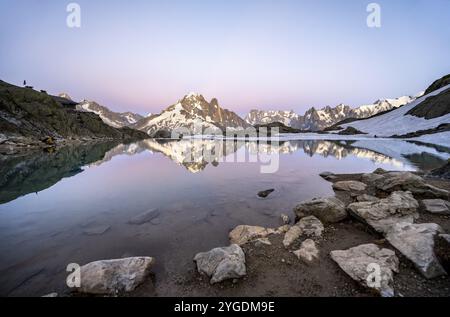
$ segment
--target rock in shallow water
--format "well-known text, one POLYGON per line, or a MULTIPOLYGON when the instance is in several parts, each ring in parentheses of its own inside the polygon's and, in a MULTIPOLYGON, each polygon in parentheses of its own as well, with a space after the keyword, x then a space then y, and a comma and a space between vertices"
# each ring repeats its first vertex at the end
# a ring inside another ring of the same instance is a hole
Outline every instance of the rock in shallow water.
POLYGON ((307 201, 303 202, 295 207, 294 211, 298 218, 311 215, 315 216, 323 222, 328 223, 333 223, 338 222, 344 220, 347 216, 347 212, 345 208, 345 204, 340 200, 335 197, 330 197, 326 198, 317 198, 307 201))
POLYGON ((258 192, 258 194, 257 195, 262 198, 266 198, 272 193, 276 190, 274 189, 269 189, 267 190, 258 192))
POLYGON ((228 247, 216 248, 210 251, 196 254, 194 260, 197 265, 198 273, 205 274, 209 277, 211 277, 210 282, 212 284, 218 283, 228 279, 234 279, 242 277, 246 275, 245 255, 242 249, 237 244, 233 244, 228 247))
POLYGON ((155 209, 151 209, 143 213, 139 214, 135 216, 129 220, 129 224, 137 225, 141 225, 155 220, 160 214, 159 210, 155 209))
POLYGON ((433 223, 418 224, 404 223, 396 223, 386 235, 386 238, 392 246, 393 246, 411 261, 412 261, 418 270, 428 279, 434 278, 446 274, 435 255, 434 250, 435 237, 439 234, 443 232, 442 228, 438 225, 433 223))
POLYGON ((384 297, 390 297, 394 296, 393 281, 393 272, 399 273, 399 261, 394 251, 384 248, 382 249, 374 244, 366 244, 345 250, 330 251, 331 258, 340 266, 340 268, 353 279, 366 287, 376 290, 384 297), (381 273, 377 276, 378 272, 381 273))
POLYGON ((129 258, 109 260, 104 260, 92 262, 85 265, 80 268, 81 285, 77 290, 80 292, 88 294, 114 294, 122 292, 129 292, 133 290, 143 282, 149 274, 150 270, 154 263, 154 258, 150 257, 133 257, 129 258))
POLYGON ((387 198, 375 201, 357 202, 351 204, 347 207, 351 214, 369 225, 378 232, 385 233, 389 230, 391 226, 399 222, 406 222, 413 223, 418 216, 417 210, 419 205, 410 192, 394 192, 387 198))

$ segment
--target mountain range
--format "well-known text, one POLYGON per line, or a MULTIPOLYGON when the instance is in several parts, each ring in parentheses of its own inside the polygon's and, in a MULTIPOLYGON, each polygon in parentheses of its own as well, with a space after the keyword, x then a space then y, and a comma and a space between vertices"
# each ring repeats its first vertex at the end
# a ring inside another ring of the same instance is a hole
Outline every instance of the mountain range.
POLYGON ((306 111, 304 115, 297 114, 293 111, 275 111, 251 110, 245 119, 247 123, 254 125, 267 124, 275 122, 280 122, 287 126, 301 130, 320 131, 346 119, 353 118, 367 118, 382 112, 388 111, 409 103, 423 94, 419 94, 416 96, 404 96, 394 99, 386 99, 378 100, 372 104, 359 106, 361 107, 353 108, 347 105, 340 104, 335 107, 328 106, 318 110, 313 107, 306 111))

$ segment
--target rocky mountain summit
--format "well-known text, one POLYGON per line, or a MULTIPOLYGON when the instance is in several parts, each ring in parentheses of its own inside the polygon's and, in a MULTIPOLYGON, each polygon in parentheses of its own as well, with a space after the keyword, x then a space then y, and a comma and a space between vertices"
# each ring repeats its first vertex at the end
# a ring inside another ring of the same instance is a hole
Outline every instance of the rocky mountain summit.
POLYGON ((235 113, 219 106, 218 100, 214 98, 209 102, 200 94, 190 93, 184 97, 175 104, 168 107, 158 115, 152 115, 131 126, 134 128, 146 132, 151 136, 155 135, 158 131, 172 131, 176 129, 180 130, 193 132, 195 130, 200 130, 194 132, 199 134, 207 131, 210 133, 222 133, 226 128, 240 130, 251 126, 247 123, 235 113))

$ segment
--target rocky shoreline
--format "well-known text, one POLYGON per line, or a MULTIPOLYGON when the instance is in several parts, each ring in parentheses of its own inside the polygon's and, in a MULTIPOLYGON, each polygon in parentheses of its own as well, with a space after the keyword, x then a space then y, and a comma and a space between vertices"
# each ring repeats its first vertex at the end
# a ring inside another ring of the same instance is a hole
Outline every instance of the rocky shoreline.
POLYGON ((449 260, 450 242, 450 206, 449 199, 450 181, 407 172, 389 172, 379 169, 372 173, 339 175, 324 173, 320 175, 330 182, 335 192, 335 196, 314 199, 300 203, 294 210, 295 220, 281 213, 279 227, 270 228, 248 225, 237 226, 229 234, 230 245, 216 248, 193 255, 193 263, 182 276, 173 276, 167 271, 163 277, 150 273, 156 259, 145 257, 98 261, 81 266, 81 281, 86 280, 78 290, 70 292, 71 296, 109 295, 118 296, 354 296, 450 296, 449 260))

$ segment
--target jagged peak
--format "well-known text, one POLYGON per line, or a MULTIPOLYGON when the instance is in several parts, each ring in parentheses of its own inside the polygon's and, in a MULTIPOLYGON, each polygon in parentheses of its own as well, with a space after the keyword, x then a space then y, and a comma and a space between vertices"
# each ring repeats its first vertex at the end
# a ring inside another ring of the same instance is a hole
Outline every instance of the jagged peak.
POLYGON ((62 98, 69 99, 67 100, 73 101, 69 94, 65 93, 60 93, 58 96, 62 98))

